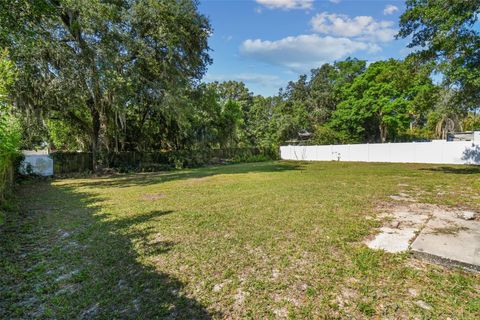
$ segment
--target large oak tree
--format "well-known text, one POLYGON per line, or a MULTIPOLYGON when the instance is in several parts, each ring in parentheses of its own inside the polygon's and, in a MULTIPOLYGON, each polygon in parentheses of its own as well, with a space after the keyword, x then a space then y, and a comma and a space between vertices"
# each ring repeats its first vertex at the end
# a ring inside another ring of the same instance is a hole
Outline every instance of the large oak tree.
MULTIPOLYGON (((175 105, 173 101, 188 84, 202 77, 209 62, 207 39, 211 31, 207 18, 198 13, 196 1, 185 0, 0 0, 0 45, 9 48, 10 55, 19 70, 19 76, 14 92, 17 107, 48 118, 57 118, 84 132, 89 132, 91 148, 95 167, 97 153, 102 146, 107 147, 123 142, 120 137, 126 130, 127 116, 136 120, 135 133, 140 140, 151 118, 168 121, 175 105), (110 142, 111 138, 118 140, 114 143, 110 142)), ((161 128, 163 123, 156 123, 156 128, 161 128)))

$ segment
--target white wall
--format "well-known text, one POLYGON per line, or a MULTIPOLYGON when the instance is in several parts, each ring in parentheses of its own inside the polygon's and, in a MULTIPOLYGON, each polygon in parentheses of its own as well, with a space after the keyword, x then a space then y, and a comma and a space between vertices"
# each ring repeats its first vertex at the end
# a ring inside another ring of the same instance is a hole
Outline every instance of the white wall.
POLYGON ((317 161, 348 161, 371 162, 425 163, 450 164, 480 164, 480 142, 454 141, 449 142, 441 140, 429 142, 396 143, 374 144, 329 145, 309 146, 284 146, 280 147, 281 159, 288 160, 317 161))
POLYGON ((24 174, 28 173, 26 168, 30 166, 32 173, 37 174, 43 176, 53 176, 53 159, 48 155, 48 151, 22 151, 23 155, 24 155, 24 159, 20 165, 19 171, 24 174))

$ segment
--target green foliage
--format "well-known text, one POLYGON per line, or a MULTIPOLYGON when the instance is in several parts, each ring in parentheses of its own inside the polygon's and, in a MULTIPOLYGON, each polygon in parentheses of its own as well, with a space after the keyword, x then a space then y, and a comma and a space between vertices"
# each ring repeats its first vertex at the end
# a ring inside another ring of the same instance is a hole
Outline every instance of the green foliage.
POLYGON ((324 145, 337 144, 343 144, 353 142, 349 136, 343 132, 335 130, 329 127, 324 125, 325 126, 316 126, 314 133, 314 136, 312 142, 314 144, 324 145))
POLYGON ((429 128, 427 127, 412 127, 414 128, 410 128, 405 131, 400 133, 397 137, 397 141, 400 142, 422 141, 429 141, 429 140, 437 138, 433 132, 435 132, 433 130, 429 130, 429 128))
POLYGON ((418 72, 406 62, 392 60, 382 61, 371 64, 364 73, 356 77, 350 86, 344 86, 342 95, 344 99, 339 105, 332 118, 332 127, 346 133, 351 137, 359 141, 381 141, 394 140, 401 134, 407 130, 412 122, 422 121, 426 111, 433 108, 433 102, 431 98, 434 91, 434 87, 426 72, 418 72))
MULTIPOLYGON (((480 105, 479 37, 477 25, 479 0, 407 0, 407 9, 401 18, 400 37, 411 37, 410 46, 422 49, 403 61, 391 60, 374 62, 367 67, 366 61, 350 58, 321 66, 291 82, 274 97, 254 96, 242 82, 234 81, 199 83, 211 61, 207 42, 211 29, 208 19, 199 12, 195 0, 169 1, 163 0, 101 1, 93 0, 59 1, 0 0, 0 44, 9 50, 11 64, 19 71, 9 93, 15 100, 17 119, 5 127, 17 133, 20 126, 22 147, 33 148, 46 142, 54 149, 65 151, 92 151, 92 167, 104 164, 103 155, 122 152, 175 152, 240 148, 276 148, 287 141, 298 139, 299 132, 306 131, 313 134, 313 140, 304 143, 342 143, 422 140, 435 137, 444 138, 448 132, 477 127, 477 120, 467 115, 480 105), (445 80, 441 87, 432 84, 431 72, 440 73, 445 80)), ((18 145, 14 133, 7 135, 14 140, 5 144, 18 145)), ((176 165, 183 166, 191 161, 179 159, 176 165)))
POLYGON ((267 161, 272 159, 264 155, 244 155, 240 156, 235 156, 237 157, 233 158, 233 162, 239 163, 258 162, 267 161))
POLYGON ((280 109, 285 116, 281 118, 279 129, 280 140, 286 140, 296 138, 297 133, 302 130, 313 131, 316 126, 329 122, 338 105, 343 99, 344 87, 349 85, 356 77, 365 71, 366 62, 361 60, 353 59, 349 59, 337 62, 332 65, 328 64, 324 64, 320 68, 311 70, 310 78, 308 79, 306 75, 301 75, 297 82, 290 82, 283 95, 285 100, 284 104, 280 109))
POLYGON ((238 139, 238 129, 243 122, 243 117, 241 108, 240 104, 233 100, 228 99, 222 107, 222 110, 220 120, 218 124, 219 130, 219 135, 221 138, 221 147, 235 146, 238 139))
POLYGON ((480 115, 472 113, 469 113, 465 119, 463 119, 463 129, 466 131, 480 131, 480 115))
POLYGON ((47 119, 46 124, 48 130, 49 136, 49 140, 52 148, 58 150, 83 150, 88 149, 88 141, 89 137, 88 134, 80 130, 76 126, 72 126, 67 120, 55 119, 47 119))
POLYGON ((11 1, 1 0, 0 5, 0 44, 9 48, 13 61, 19 67, 19 78, 13 91, 17 104, 28 116, 55 120, 48 123, 49 139, 62 148, 82 147, 91 149, 95 155, 100 150, 139 150, 147 148, 175 148, 181 140, 188 107, 185 98, 192 84, 202 76, 210 62, 207 39, 211 32, 208 19, 197 11, 197 2, 188 0, 178 1, 148 0, 122 1, 37 1, 31 5, 25 0, 16 1, 13 6, 11 1), (68 126, 71 135, 77 132, 88 133, 79 137, 79 141, 71 141, 65 131, 68 126))
POLYGON ((13 112, 9 94, 9 90, 15 79, 16 75, 14 65, 8 58, 8 54, 5 49, 0 55, 0 205, 5 199, 5 195, 8 194, 13 184, 13 178, 15 170, 16 159, 18 156, 18 150, 20 139, 20 130, 18 122, 12 112, 13 112))
POLYGON ((417 59, 424 62, 434 61, 438 71, 444 74, 444 85, 456 88, 455 100, 466 109, 478 108, 480 101, 480 35, 478 27, 478 22, 480 11, 480 0, 438 0, 434 1, 424 0, 409 0, 405 2, 407 7, 400 19, 400 28, 399 36, 404 38, 411 37, 409 46, 413 48, 421 48, 413 55, 417 59))
POLYGON ((0 154, 8 154, 17 151, 18 143, 18 127, 12 112, 12 107, 9 95, 9 90, 14 81, 16 75, 13 63, 8 58, 8 54, 5 49, 0 55, 0 154))
POLYGON ((462 131, 463 130, 461 118, 465 115, 465 111, 461 107, 456 104, 454 97, 455 93, 451 90, 440 90, 436 104, 434 109, 428 114, 427 119, 426 127, 435 137, 446 140, 448 132, 462 131))
POLYGON ((282 102, 281 97, 271 97, 255 96, 251 107, 248 114, 249 120, 249 132, 253 138, 253 142, 252 145, 262 148, 275 148, 283 141, 279 141, 277 133, 278 133, 278 124, 280 121, 281 115, 279 111, 279 106, 282 102))
MULTIPOLYGON (((212 164, 219 164, 231 162, 257 162, 278 159, 278 149, 274 148, 210 148, 212 149, 190 150, 178 150, 154 152, 113 152, 100 154, 100 162, 103 168, 116 170, 120 172, 149 172, 175 169, 199 167, 212 164)), ((73 152, 57 152, 50 154, 54 160, 54 170, 58 175, 77 173, 91 172, 93 170, 91 160, 91 153, 73 152)))

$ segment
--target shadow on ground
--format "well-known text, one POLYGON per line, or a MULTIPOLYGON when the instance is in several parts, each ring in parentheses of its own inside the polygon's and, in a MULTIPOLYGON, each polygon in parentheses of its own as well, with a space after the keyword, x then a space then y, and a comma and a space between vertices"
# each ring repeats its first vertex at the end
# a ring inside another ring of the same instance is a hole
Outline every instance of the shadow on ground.
MULTIPOLYGON (((146 214, 116 221, 100 210, 103 199, 84 193, 79 193, 69 186, 54 186, 46 182, 25 185, 18 196, 22 201, 21 210, 16 214, 11 214, 0 233, 0 318, 6 319, 19 318, 95 319, 209 319, 213 316, 222 317, 207 311, 206 306, 182 293, 183 283, 171 275, 160 272, 140 259, 149 255, 160 255, 174 249, 175 243, 153 239, 153 230, 136 228, 138 225, 151 219, 159 219, 175 212, 169 211, 153 211, 146 214)), ((142 179, 135 176, 119 183, 141 183, 142 179)), ((114 185, 118 182, 110 181, 107 184, 114 185)))
POLYGON ((243 164, 235 165, 216 166, 178 171, 169 171, 149 173, 140 173, 122 174, 106 177, 95 178, 95 181, 85 181, 79 180, 75 185, 79 187, 86 187, 105 188, 116 187, 121 188, 135 186, 158 184, 178 180, 183 180, 195 178, 201 178, 223 174, 241 174, 257 172, 277 172, 293 170, 300 170, 303 164, 297 164, 289 162, 260 162, 247 165, 243 164))
POLYGON ((439 167, 437 167, 421 168, 420 170, 426 171, 439 172, 451 174, 480 174, 480 166, 476 166, 472 165, 469 166, 467 165, 463 167, 456 166, 458 167, 443 166, 439 167))

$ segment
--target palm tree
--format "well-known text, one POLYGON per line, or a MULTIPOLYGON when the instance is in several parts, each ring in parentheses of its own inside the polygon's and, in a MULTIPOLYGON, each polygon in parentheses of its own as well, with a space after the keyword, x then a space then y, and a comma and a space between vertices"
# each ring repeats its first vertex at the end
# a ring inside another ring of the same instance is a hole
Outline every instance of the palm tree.
POLYGON ((458 131, 463 131, 462 123, 461 118, 461 113, 459 109, 454 105, 453 100, 453 91, 448 89, 444 89, 440 94, 440 98, 436 106, 436 113, 438 117, 435 127, 435 134, 438 138, 443 139, 447 138, 448 133, 458 131))

